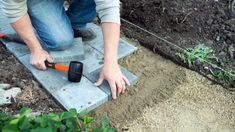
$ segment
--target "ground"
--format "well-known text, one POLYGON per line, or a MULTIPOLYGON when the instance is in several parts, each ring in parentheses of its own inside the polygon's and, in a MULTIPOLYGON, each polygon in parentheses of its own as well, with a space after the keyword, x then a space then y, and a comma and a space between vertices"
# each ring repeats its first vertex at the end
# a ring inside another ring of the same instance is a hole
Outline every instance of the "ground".
POLYGON ((189 131, 216 131, 214 130, 223 131, 227 130, 230 131, 235 131, 235 93, 227 90, 221 86, 213 83, 197 73, 177 65, 170 61, 158 55, 153 53, 139 45, 135 45, 140 49, 135 54, 121 61, 121 63, 137 75, 140 79, 137 85, 130 87, 127 92, 117 100, 108 102, 108 103, 94 111, 93 114, 98 120, 104 117, 108 117, 110 120, 112 125, 118 128, 118 130, 143 131, 189 131))
MULTIPOLYGON (((212 49, 215 56, 221 60, 217 65, 225 69, 228 64, 231 68, 235 66, 235 19, 231 14, 229 8, 231 0, 208 0, 204 1, 198 0, 174 0, 176 1, 168 0, 140 0, 136 1, 130 0, 121 0, 123 5, 122 16, 125 19, 157 35, 175 44, 176 45, 172 45, 162 41, 155 37, 123 21, 123 32, 129 37, 138 39, 141 44, 149 48, 155 52, 169 58, 178 63, 182 62, 176 54, 176 53, 180 53, 183 51, 176 46, 179 46, 184 49, 188 48, 192 48, 200 43, 212 49)), ((215 71, 215 68, 211 67, 207 70, 204 69, 204 65, 195 65, 191 68, 203 74, 211 76, 207 74, 214 74, 210 71, 215 71)), ((229 86, 234 88, 235 77, 229 86)), ((215 77, 209 77, 212 79, 221 82, 220 80, 215 77)))
MULTIPOLYGON (((140 81, 135 85, 129 88, 125 94, 121 96, 116 100, 111 101, 90 113, 98 120, 106 117, 110 120, 111 125, 119 129, 134 131, 153 131, 157 130, 161 131, 172 130, 177 130, 181 131, 188 130, 206 130, 210 131, 217 130, 224 130, 235 131, 235 93, 229 91, 218 85, 214 84, 210 81, 195 72, 189 70, 177 65, 170 61, 152 52, 136 43, 136 45, 139 49, 135 54, 120 61, 120 63, 126 67, 140 78, 140 81)), ((1 59, 0 61, 1 78, 0 82, 9 83, 16 86, 20 86, 23 90, 23 92, 18 98, 18 103, 16 104, 0 107, 1 111, 14 111, 15 114, 22 106, 25 106, 31 108, 35 111, 46 112, 58 112, 62 110, 53 100, 33 78, 31 74, 1 46, 1 59)))
MULTIPOLYGON (((121 96, 116 100, 112 100, 90 113, 98 120, 106 117, 110 120, 111 124, 119 130, 130 131, 226 131, 235 131, 235 93, 227 90, 221 86, 210 81, 197 73, 175 64, 172 61, 162 57, 141 46, 136 41, 135 44, 139 49, 135 54, 120 61, 121 64, 139 77, 139 81, 136 85, 129 87, 126 93, 121 96)), ((178 0, 174 1, 166 0, 162 1, 158 0, 143 0, 137 1, 123 0, 123 17, 159 35, 184 47, 193 47, 196 42, 204 42, 215 50, 216 54, 223 56, 233 64, 234 59, 228 51, 229 47, 234 47, 232 36, 234 35, 234 19, 230 17, 227 9, 229 1, 222 0, 217 1, 213 0, 205 1, 200 1, 188 0, 182 1, 178 0)), ((43 89, 33 78, 33 76, 12 56, 0 45, 0 83, 7 83, 22 88, 22 92, 17 99, 18 103, 11 105, 0 107, 0 111, 5 111, 17 113, 21 107, 27 107, 31 108, 35 111, 48 112, 56 112, 63 111, 55 101, 43 89)), ((177 59, 175 55, 176 49, 173 47, 161 42, 157 39, 134 28, 127 24, 123 23, 123 31, 127 36, 137 38, 140 44, 150 48, 154 51, 165 55, 169 57, 177 59)))

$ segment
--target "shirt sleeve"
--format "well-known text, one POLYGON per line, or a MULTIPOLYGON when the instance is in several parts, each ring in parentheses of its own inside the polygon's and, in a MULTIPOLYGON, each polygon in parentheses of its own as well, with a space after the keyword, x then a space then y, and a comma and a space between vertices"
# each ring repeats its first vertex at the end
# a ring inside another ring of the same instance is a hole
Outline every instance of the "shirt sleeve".
POLYGON ((5 16, 9 18, 11 24, 12 23, 13 23, 17 21, 18 20, 27 13, 27 4, 26 2, 28 1, 24 0, 0 0, 1 7, 3 12, 5 16))
POLYGON ((118 0, 95 0, 96 4, 96 10, 98 14, 98 15, 100 18, 102 23, 105 22, 111 22, 120 24, 120 1, 118 0))

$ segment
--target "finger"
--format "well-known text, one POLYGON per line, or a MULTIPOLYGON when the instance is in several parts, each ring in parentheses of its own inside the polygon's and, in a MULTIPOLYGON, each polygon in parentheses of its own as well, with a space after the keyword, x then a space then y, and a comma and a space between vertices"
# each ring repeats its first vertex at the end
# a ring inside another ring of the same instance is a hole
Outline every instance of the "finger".
POLYGON ((48 54, 46 59, 47 59, 48 62, 53 62, 53 58, 48 54))
POLYGON ((124 93, 126 89, 126 85, 124 80, 122 79, 121 81, 123 89, 122 88, 122 93, 124 93))
POLYGON ((126 76, 123 75, 123 78, 125 82, 128 86, 130 86, 130 82, 129 81, 126 77, 126 76))
POLYGON ((112 94, 112 98, 115 99, 116 99, 116 96, 117 90, 115 82, 109 82, 109 84, 111 88, 112 94))
POLYGON ((103 83, 104 79, 104 76, 102 74, 97 81, 96 80, 95 86, 99 86, 103 83))
POLYGON ((40 70, 46 70, 46 67, 44 62, 42 63, 38 63, 38 65, 37 65, 40 70))
POLYGON ((121 81, 120 81, 116 83, 117 85, 117 91, 118 97, 122 91, 123 88, 122 85, 121 81))

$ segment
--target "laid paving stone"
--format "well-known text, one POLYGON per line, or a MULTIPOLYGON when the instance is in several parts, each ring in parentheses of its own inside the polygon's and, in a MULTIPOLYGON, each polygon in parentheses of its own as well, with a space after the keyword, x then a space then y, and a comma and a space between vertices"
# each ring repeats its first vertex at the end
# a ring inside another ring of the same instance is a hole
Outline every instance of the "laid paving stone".
MULTIPOLYGON (((138 79, 139 78, 130 72, 125 68, 121 66, 120 67, 122 72, 127 78, 132 85, 136 83, 137 83, 138 79)), ((101 69, 102 68, 98 69, 95 71, 89 74, 85 74, 84 76, 85 76, 93 83, 95 83, 99 77, 100 71, 101 73, 101 69)), ((107 81, 105 81, 100 87, 100 89, 104 91, 107 95, 108 94, 110 100, 112 96, 111 95, 111 89, 107 81)))
POLYGON ((82 61, 84 65, 84 66, 83 70, 84 69, 83 73, 86 74, 90 73, 100 68, 101 66, 102 68, 103 62, 103 56, 104 58, 103 54, 102 54, 95 49, 93 48, 89 45, 85 44, 84 46, 85 52, 85 60, 82 61))
POLYGON ((19 57, 21 57, 25 55, 30 53, 30 52, 27 46, 25 45, 13 42, 4 42, 3 40, 3 43, 6 47, 14 56, 18 58, 19 57))
POLYGON ((42 86, 50 93, 51 93, 60 89, 64 86, 65 86, 71 83, 67 80, 67 73, 60 72, 53 69, 48 68, 47 71, 42 71, 38 70, 31 65, 29 61, 30 57, 29 54, 27 55, 25 55, 19 58, 18 58, 20 62, 24 64, 27 68, 28 69, 30 70, 33 75, 42 86))
POLYGON ((58 101, 68 110, 75 107, 78 112, 84 111, 88 112, 96 108, 104 103, 108 101, 108 97, 106 93, 105 93, 88 80, 87 78, 83 77, 80 83, 72 83, 63 87, 63 88, 59 90, 52 93, 52 94, 56 99, 58 101))
MULTIPOLYGON (((86 26, 92 29, 96 34, 97 36, 94 40, 86 42, 87 43, 93 47, 94 48, 98 50, 99 52, 104 53, 104 50, 103 37, 101 28, 95 24, 91 23, 90 23, 86 26)), ((124 39, 120 39, 119 43, 118 52, 118 59, 124 58, 124 57, 133 53, 137 50, 137 48, 129 43, 125 40, 124 39)))
POLYGON ((65 62, 76 61, 80 61, 84 60, 85 56, 84 54, 84 50, 83 43, 81 38, 75 38, 73 43, 71 47, 70 48, 63 51, 50 51, 50 53, 49 53, 52 57, 55 63, 56 62, 65 62))

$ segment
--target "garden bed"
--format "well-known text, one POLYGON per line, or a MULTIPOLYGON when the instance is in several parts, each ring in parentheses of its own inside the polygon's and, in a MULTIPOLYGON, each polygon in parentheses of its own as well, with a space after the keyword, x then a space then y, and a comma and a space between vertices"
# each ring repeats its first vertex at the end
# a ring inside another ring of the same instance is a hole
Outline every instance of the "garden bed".
POLYGON ((125 19, 172 43, 169 44, 138 28, 123 21, 123 32, 129 37, 138 39, 141 44, 162 55, 180 64, 182 64, 224 85, 233 89, 234 91, 234 81, 235 67, 234 69, 235 61, 235 18, 232 17, 229 9, 230 1, 223 0, 215 1, 216 0, 202 1, 188 0, 184 1, 178 0, 174 1, 168 0, 142 0, 138 1, 122 0, 123 7, 122 16, 125 19), (205 49, 209 48, 208 58, 203 58, 212 64, 212 65, 200 60, 201 59, 190 60, 191 58, 187 58, 186 54, 180 47, 188 51, 194 50, 200 43, 204 54, 205 49), (192 66, 188 63, 188 59, 191 61, 192 66), (221 68, 225 70, 221 71, 221 68))

